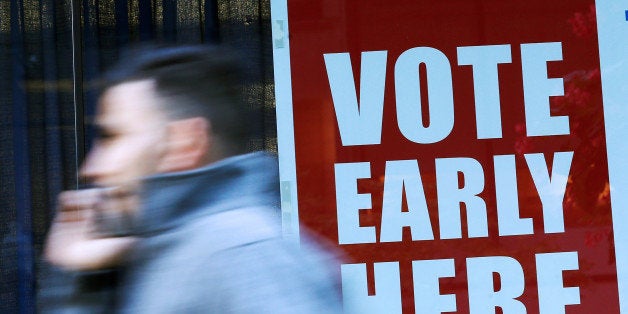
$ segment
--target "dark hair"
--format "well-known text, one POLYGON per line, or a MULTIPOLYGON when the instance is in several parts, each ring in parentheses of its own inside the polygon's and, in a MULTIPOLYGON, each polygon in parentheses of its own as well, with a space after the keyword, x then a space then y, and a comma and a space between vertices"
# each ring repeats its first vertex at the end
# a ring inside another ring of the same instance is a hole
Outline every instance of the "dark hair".
POLYGON ((127 82, 148 79, 155 80, 157 95, 163 99, 161 109, 169 118, 180 119, 201 116, 209 120, 214 134, 223 139, 238 152, 242 152, 246 147, 248 136, 247 131, 249 112, 244 104, 241 63, 236 53, 223 46, 199 46, 185 46, 163 47, 147 46, 135 47, 121 53, 120 62, 105 74, 101 83, 102 90, 127 82))

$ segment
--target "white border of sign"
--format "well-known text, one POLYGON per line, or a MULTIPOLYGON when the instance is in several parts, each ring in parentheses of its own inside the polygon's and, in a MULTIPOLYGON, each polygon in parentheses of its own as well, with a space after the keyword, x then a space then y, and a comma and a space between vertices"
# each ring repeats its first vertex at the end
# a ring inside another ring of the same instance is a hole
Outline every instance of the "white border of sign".
POLYGON ((283 237, 299 243, 299 228, 297 195, 296 170, 293 114, 292 105, 292 93, 288 23, 287 0, 271 0, 271 12, 274 70, 278 146, 279 164, 281 191, 281 198, 283 237))
POLYGON ((614 237, 619 294, 620 308, 620 313, 628 313, 628 305, 625 301, 628 297, 628 15, 628 0, 596 0, 596 9, 604 112, 610 187, 614 237))

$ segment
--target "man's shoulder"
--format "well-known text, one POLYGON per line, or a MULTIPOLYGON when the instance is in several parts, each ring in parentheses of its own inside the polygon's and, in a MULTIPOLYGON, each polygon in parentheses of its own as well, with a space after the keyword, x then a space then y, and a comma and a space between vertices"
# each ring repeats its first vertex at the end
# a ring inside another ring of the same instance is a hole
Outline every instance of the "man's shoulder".
POLYGON ((156 252, 132 279, 135 287, 143 287, 134 290, 135 296, 129 306, 151 306, 156 309, 212 309, 218 312, 245 313, 338 313, 340 308, 336 278, 332 269, 330 256, 303 242, 299 245, 282 239, 279 215, 279 209, 272 207, 243 207, 200 217, 170 233, 170 246, 153 245, 156 252), (173 293, 183 302, 170 302, 173 293), (173 291, 164 288, 175 286, 182 288, 173 291))
POLYGON ((242 207, 220 212, 213 214, 200 217, 185 227, 185 231, 187 239, 189 245, 202 247, 207 252, 213 253, 262 241, 281 238, 280 210, 277 208, 262 206, 255 207, 242 207))

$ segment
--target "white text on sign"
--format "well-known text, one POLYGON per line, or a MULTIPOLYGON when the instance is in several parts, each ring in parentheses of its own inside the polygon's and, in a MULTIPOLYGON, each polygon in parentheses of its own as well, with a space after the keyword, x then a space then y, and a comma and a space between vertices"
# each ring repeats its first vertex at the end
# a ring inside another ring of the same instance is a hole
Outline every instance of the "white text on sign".
MULTIPOLYGON (((467 238, 489 237, 487 203, 480 195, 485 191, 485 166, 471 156, 434 159, 435 179, 439 230, 433 230, 419 160, 387 160, 385 166, 380 234, 378 239, 374 226, 360 226, 360 211, 373 208, 371 194, 358 193, 358 179, 371 178, 371 161, 335 163, 335 175, 338 230, 338 243, 342 245, 402 242, 403 228, 408 228, 413 241, 430 241, 438 239, 462 239, 462 203, 465 207, 467 238), (401 206, 405 195, 407 211, 401 206), (464 178, 463 185, 458 184, 460 175, 464 178)), ((430 144, 445 140, 454 129, 454 90, 450 61, 441 51, 430 47, 417 47, 406 50, 395 61, 394 73, 397 126, 404 137, 413 143, 430 144), (422 93, 426 91, 429 125, 423 124, 422 93), (421 64, 426 70, 427 90, 422 92, 419 71, 421 64)), ((367 51, 361 53, 359 91, 357 91, 349 53, 327 53, 324 58, 342 146, 381 145, 387 59, 388 51, 367 51)), ((569 116, 551 116, 549 97, 564 95, 563 78, 548 78, 547 62, 562 61, 562 42, 520 44, 524 108, 527 137, 570 135, 569 116)), ((524 270, 516 258, 505 256, 467 257, 466 265, 470 313, 493 313, 498 306, 506 313, 526 313, 525 305, 517 299, 524 293, 524 270), (492 279, 495 272, 501 277, 501 288, 495 292, 492 279)), ((502 139, 502 125, 498 65, 512 62, 511 44, 457 47, 457 65, 472 66, 477 139, 502 139)), ((374 263, 375 295, 367 295, 366 264, 342 264, 343 294, 351 313, 401 313, 399 262, 374 263)), ((560 151, 548 156, 542 153, 528 153, 523 156, 541 202, 544 233, 565 233, 563 204, 574 153, 570 151, 560 151)), ((562 272, 566 270, 578 270, 578 252, 536 253, 536 276, 540 313, 565 313, 565 305, 580 304, 579 287, 563 287, 562 272)), ((492 157, 498 232, 498 236, 518 236, 534 234, 532 218, 520 218, 517 180, 516 155, 496 155, 492 157)), ((455 276, 454 259, 416 260, 412 262, 416 313, 436 313, 456 311, 456 295, 440 294, 438 278, 455 276)))
MULTIPOLYGON (((438 50, 430 47, 416 47, 401 53, 395 64, 395 84, 397 117, 399 130, 408 140, 423 144, 439 142, 449 136, 454 124, 453 88, 450 63, 446 56, 438 50), (429 127, 422 124, 421 94, 418 69, 420 64, 425 64, 428 84, 427 97, 429 105, 429 127)), ((361 59, 359 105, 349 53, 331 53, 324 56, 329 81, 341 139, 343 146, 367 145, 380 144, 383 112, 387 56, 387 51, 362 52, 361 59)), ((549 97, 564 95, 563 78, 547 78, 547 61, 562 61, 562 46, 560 42, 521 44, 521 52, 527 136, 569 135, 569 122, 566 116, 550 116, 549 97)), ((478 139, 498 138, 502 136, 497 65, 511 61, 511 45, 458 47, 458 64, 473 66, 477 135, 478 139)))

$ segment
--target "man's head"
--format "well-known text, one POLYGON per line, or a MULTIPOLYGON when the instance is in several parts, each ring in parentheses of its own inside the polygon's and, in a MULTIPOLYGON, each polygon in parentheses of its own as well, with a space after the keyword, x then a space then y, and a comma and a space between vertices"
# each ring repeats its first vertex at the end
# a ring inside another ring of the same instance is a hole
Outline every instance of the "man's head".
POLYGON ((100 133, 82 169, 82 175, 89 181, 97 185, 113 187, 122 186, 135 186, 141 178, 158 173, 189 170, 244 151, 246 146, 247 111, 242 102, 239 65, 233 54, 218 47, 187 46, 166 48, 133 50, 121 56, 121 62, 105 75, 95 123, 100 133))

